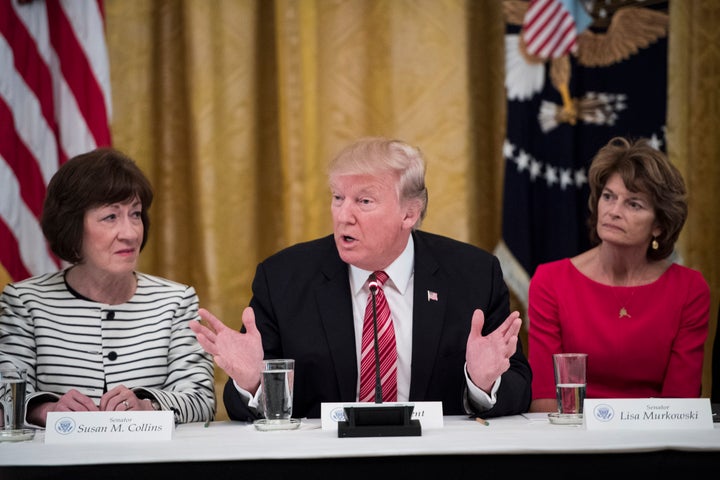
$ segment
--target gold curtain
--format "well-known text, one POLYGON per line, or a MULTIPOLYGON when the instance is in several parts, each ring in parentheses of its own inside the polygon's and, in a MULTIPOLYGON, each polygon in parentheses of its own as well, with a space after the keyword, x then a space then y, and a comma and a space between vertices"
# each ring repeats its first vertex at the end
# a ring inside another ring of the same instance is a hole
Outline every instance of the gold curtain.
MULTIPOLYGON (((153 182, 156 194, 150 240, 141 258, 141 270, 195 285, 204 305, 235 329, 241 326, 241 311, 248 303, 255 266, 264 257, 288 245, 330 233, 329 193, 325 183, 324 165, 339 148, 360 136, 378 134, 397 137, 421 147, 428 159, 429 214, 422 228, 464 240, 492 251, 500 237, 503 161, 501 148, 505 125, 503 15, 499 0, 105 0, 113 102, 112 132, 114 145, 135 158, 153 182)), ((720 190, 719 83, 720 59, 718 33, 720 7, 715 0, 671 1, 668 138, 672 160, 682 168, 690 191, 690 217, 679 244, 685 264, 702 271, 711 286, 713 297, 711 338, 714 333, 720 293, 720 258, 718 254, 720 190)), ((704 395, 709 396, 711 337, 708 341, 704 395)), ((219 419, 225 418, 221 389, 226 377, 218 370, 219 419)))
POLYGON ((683 173, 689 193, 689 215, 679 241, 678 249, 686 265, 701 271, 710 285, 712 301, 711 308, 711 327, 705 350, 703 385, 703 396, 710 396, 712 342, 714 338, 720 313, 720 218, 720 137, 717 133, 720 125, 720 2, 713 0, 670 0, 668 80, 668 111, 667 132, 669 157, 683 173))
MULTIPOLYGON (((428 158, 429 215, 423 228, 493 249, 499 237, 503 165, 501 151, 504 122, 503 20, 500 2, 377 0, 212 0, 106 0, 107 24, 114 106, 112 128, 114 145, 133 156, 148 174, 156 190, 151 237, 140 262, 143 270, 196 285, 202 304, 236 329, 241 326, 241 311, 248 303, 255 266, 264 257, 290 244, 330 233, 329 195, 323 166, 338 149, 360 136, 377 134, 401 138, 421 147, 428 158)), ((218 370, 218 389, 227 378, 218 370)))
MULTIPOLYGON (((137 159, 153 181, 158 199, 152 210, 153 232, 141 262, 144 270, 196 285, 202 304, 236 329, 241 326, 241 310, 248 304, 254 268, 264 257, 290 244, 331 233, 328 196, 323 165, 342 146, 360 136, 377 134, 399 137, 421 147, 428 157, 429 214, 423 227, 492 250, 500 237, 503 160, 501 148, 505 125, 503 19, 500 0, 107 0, 107 27, 114 106, 112 128, 114 143, 137 159)), ((704 394, 709 395, 711 342, 715 329, 720 283, 719 229, 720 141, 714 131, 720 126, 718 29, 720 9, 714 0, 671 1, 668 134, 671 159, 682 168, 690 193, 690 217, 678 247, 686 265, 702 270, 712 289, 711 334, 707 343, 704 394)), ((219 388, 227 377, 218 370, 219 388)))

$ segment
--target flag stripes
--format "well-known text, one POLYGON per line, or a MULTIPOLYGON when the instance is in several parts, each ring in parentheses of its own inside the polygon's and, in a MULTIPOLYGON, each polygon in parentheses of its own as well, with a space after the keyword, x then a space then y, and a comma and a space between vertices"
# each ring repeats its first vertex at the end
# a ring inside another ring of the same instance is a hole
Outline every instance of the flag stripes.
POLYGON ((533 1, 528 9, 525 19, 525 30, 523 36, 528 52, 543 58, 558 57, 567 53, 576 45, 575 24, 568 12, 563 9, 561 4, 553 1, 538 0, 540 1, 533 1))
POLYGON ((577 35, 588 27, 592 20, 578 0, 531 0, 523 20, 523 30, 522 37, 528 53, 543 59, 557 58, 577 50, 577 35))
POLYGON ((112 144, 109 123, 111 115, 111 96, 108 59, 104 31, 104 14, 102 0, 82 1, 65 0, 27 1, 7 0, 0 3, 0 262, 14 280, 58 269, 62 265, 47 249, 39 223, 47 183, 60 165, 73 156, 97 147, 112 144))

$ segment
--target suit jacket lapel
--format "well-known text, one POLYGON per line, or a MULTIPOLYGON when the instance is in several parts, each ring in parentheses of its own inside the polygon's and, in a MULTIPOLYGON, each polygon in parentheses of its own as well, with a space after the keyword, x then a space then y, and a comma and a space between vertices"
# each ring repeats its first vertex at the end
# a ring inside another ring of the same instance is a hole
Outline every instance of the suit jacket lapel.
POLYGON ((320 317, 335 368, 336 378, 339 386, 341 401, 355 401, 356 395, 358 374, 357 367, 354 325, 351 295, 348 278, 347 265, 336 256, 325 261, 322 269, 327 281, 319 286, 315 293, 320 317))
POLYGON ((415 231, 414 236, 415 250, 414 269, 413 329, 412 350, 412 368, 409 400, 425 398, 432 370, 436 360, 445 317, 446 303, 448 296, 447 283, 439 275, 439 265, 432 252, 425 243, 421 234, 415 231))

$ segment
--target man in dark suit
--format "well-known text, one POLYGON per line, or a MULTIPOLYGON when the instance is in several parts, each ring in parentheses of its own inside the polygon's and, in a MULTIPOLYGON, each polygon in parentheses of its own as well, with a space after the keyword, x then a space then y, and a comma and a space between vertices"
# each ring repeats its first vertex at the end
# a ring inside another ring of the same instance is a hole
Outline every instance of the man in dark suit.
POLYGON ((522 322, 518 312, 509 312, 509 296, 498 260, 487 252, 469 244, 417 230, 426 212, 425 163, 420 151, 400 141, 381 138, 365 138, 340 151, 329 167, 334 234, 284 249, 259 263, 252 286, 253 298, 243 313, 243 327, 240 332, 230 329, 206 310, 199 311, 211 328, 191 322, 200 343, 230 377, 224 390, 224 403, 231 420, 251 420, 262 416, 256 406, 263 358, 295 358, 293 417, 319 417, 321 402, 353 402, 358 400, 361 340, 370 273, 384 271, 389 277, 383 288, 389 305, 397 343, 397 401, 442 401, 444 415, 476 414, 487 418, 526 412, 530 402, 531 371, 517 335, 522 322))

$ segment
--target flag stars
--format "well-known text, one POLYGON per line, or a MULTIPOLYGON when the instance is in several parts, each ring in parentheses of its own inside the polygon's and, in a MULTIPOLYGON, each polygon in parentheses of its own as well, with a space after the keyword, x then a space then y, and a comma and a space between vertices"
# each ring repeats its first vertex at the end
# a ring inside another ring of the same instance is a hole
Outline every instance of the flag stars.
POLYGON ((560 176, 560 185, 562 190, 566 190, 569 185, 573 185, 574 182, 571 173, 572 175, 571 169, 561 169, 560 176))
POLYGON ((582 188, 583 184, 587 183, 587 177, 585 173, 584 169, 579 169, 575 171, 575 184, 577 188, 582 188))
POLYGON ((530 162, 530 157, 524 150, 520 150, 516 160, 517 166, 517 172, 521 172, 528 168, 528 166, 530 162))
POLYGON ((662 144, 663 144, 662 140, 659 139, 656 134, 653 134, 651 138, 650 139, 650 145, 657 150, 661 150, 662 144))
POLYGON ((514 146, 509 142, 506 138, 503 144, 503 154, 506 159, 510 159, 513 157, 514 151, 514 146))
MULTIPOLYGON (((507 161, 515 164, 518 174, 527 171, 531 182, 535 182, 538 177, 542 178, 549 189, 557 185, 563 190, 566 190, 573 185, 578 189, 582 188, 587 182, 587 168, 572 169, 557 165, 546 164, 536 159, 529 153, 523 149, 513 145, 508 139, 505 139, 503 145, 503 153, 507 159, 507 161), (514 151, 517 151, 517 156, 513 157, 514 151)), ((663 145, 663 135, 653 134, 650 138, 650 142, 653 147, 660 149, 663 145)))
POLYGON ((529 170, 530 176, 531 181, 535 181, 536 178, 540 175, 542 168, 542 163, 534 159, 531 162, 529 170))
POLYGON ((548 187, 552 187, 556 183, 558 183, 557 168, 547 164, 544 177, 548 187))

